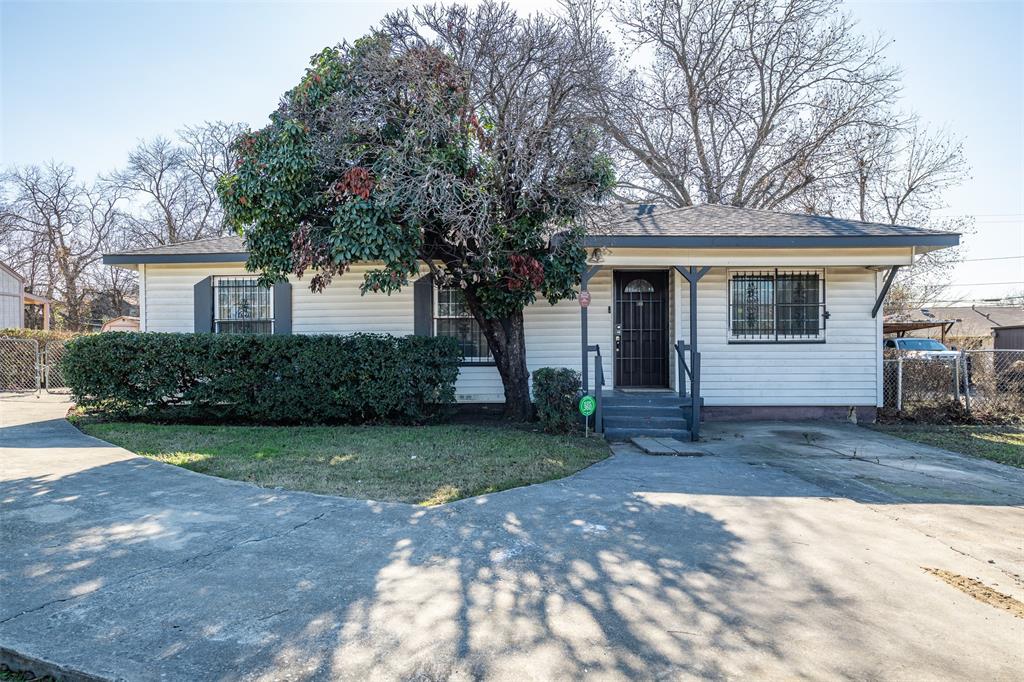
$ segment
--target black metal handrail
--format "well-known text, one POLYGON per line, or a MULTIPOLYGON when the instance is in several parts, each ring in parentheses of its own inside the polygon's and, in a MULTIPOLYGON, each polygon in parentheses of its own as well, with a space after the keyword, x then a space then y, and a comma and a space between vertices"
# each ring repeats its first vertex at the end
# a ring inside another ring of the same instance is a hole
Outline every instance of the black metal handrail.
POLYGON ((595 379, 594 394, 595 399, 594 428, 595 433, 603 433, 603 425, 602 388, 605 384, 602 358, 599 345, 588 345, 587 351, 595 353, 594 360, 594 377, 595 379))
POLYGON ((681 399, 687 399, 688 403, 684 402, 683 409, 689 412, 688 424, 690 429, 691 436, 695 441, 699 437, 700 423, 700 371, 701 363, 700 352, 693 353, 691 347, 680 341, 676 341, 675 346, 678 361, 677 374, 677 392, 681 399), (684 352, 691 351, 691 365, 686 364, 684 352), (689 393, 684 376, 690 379, 689 393))
POLYGON ((686 362, 684 354, 688 349, 686 343, 677 340, 674 346, 677 356, 677 393, 683 398, 687 397, 687 392, 685 378, 692 380, 692 374, 689 367, 686 362))

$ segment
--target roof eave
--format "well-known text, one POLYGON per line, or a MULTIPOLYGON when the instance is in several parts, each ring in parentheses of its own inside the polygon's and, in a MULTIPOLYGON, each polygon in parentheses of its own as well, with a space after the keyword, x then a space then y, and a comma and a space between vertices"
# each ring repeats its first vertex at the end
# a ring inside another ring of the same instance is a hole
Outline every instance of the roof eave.
POLYGON ((170 254, 130 254, 126 253, 104 254, 103 259, 103 264, 108 265, 170 264, 209 263, 225 263, 246 262, 248 258, 248 252, 226 252, 224 253, 200 253, 186 254, 182 253, 170 254))
POLYGON ((0 270, 3 270, 7 272, 17 279, 23 286, 26 282, 25 277, 11 267, 0 261, 0 270))
POLYGON ((942 248, 956 246, 960 243, 960 234, 947 234, 872 236, 802 236, 786 237, 736 236, 592 235, 585 238, 584 245, 588 247, 652 248, 874 248, 897 247, 927 247, 942 248))

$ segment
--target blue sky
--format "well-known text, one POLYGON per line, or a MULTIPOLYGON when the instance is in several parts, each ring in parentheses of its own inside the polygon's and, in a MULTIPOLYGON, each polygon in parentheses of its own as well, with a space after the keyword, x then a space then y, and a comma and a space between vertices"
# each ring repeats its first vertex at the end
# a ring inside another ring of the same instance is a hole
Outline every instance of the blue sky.
MULTIPOLYGON (((283 91, 296 83, 310 55, 324 46, 360 36, 389 10, 408 4, 395 2, 277 3, 209 2, 55 3, 2 1, 0 5, 0 163, 25 164, 57 159, 74 165, 85 178, 117 167, 138 138, 170 134, 184 124, 220 119, 261 125, 283 91)), ((916 110, 928 123, 947 126, 964 138, 973 177, 949 195, 948 215, 975 215, 977 232, 967 237, 966 262, 957 267, 949 297, 986 298, 1024 290, 1024 182, 1024 2, 926 2, 893 0, 869 2, 852 0, 846 5, 866 34, 885 33, 891 40, 889 58, 904 69, 903 107, 916 110)), ((532 10, 550 4, 532 0, 517 4, 532 10)))

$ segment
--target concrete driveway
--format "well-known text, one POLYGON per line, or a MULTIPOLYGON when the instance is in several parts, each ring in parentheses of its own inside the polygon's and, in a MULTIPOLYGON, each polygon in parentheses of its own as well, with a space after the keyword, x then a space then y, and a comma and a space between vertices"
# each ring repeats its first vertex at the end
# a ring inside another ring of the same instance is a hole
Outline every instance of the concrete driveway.
POLYGON ((971 578, 1024 601, 1024 473, 895 440, 857 427, 767 424, 708 428, 705 458, 650 458, 621 447, 614 457, 568 479, 427 509, 255 488, 152 462, 81 434, 60 418, 67 405, 50 399, 0 399, 1 648, 96 676, 134 680, 432 679, 693 678, 1019 679, 1024 663, 1024 619, 977 600, 923 570, 931 567, 971 578))

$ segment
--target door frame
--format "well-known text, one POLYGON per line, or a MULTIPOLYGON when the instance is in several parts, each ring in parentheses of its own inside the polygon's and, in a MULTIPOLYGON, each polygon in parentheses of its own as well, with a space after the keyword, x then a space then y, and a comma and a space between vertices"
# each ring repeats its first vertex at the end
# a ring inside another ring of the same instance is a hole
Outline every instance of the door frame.
POLYGON ((638 267, 614 268, 612 280, 612 343, 613 379, 615 388, 640 389, 670 389, 669 379, 670 369, 672 300, 671 291, 672 282, 671 271, 667 268, 638 267), (618 345, 615 341, 616 332, 619 325, 620 305, 620 285, 620 279, 632 275, 648 274, 656 289, 661 282, 664 298, 664 320, 663 324, 664 356, 660 383, 647 385, 632 385, 626 386, 621 382, 618 345))

